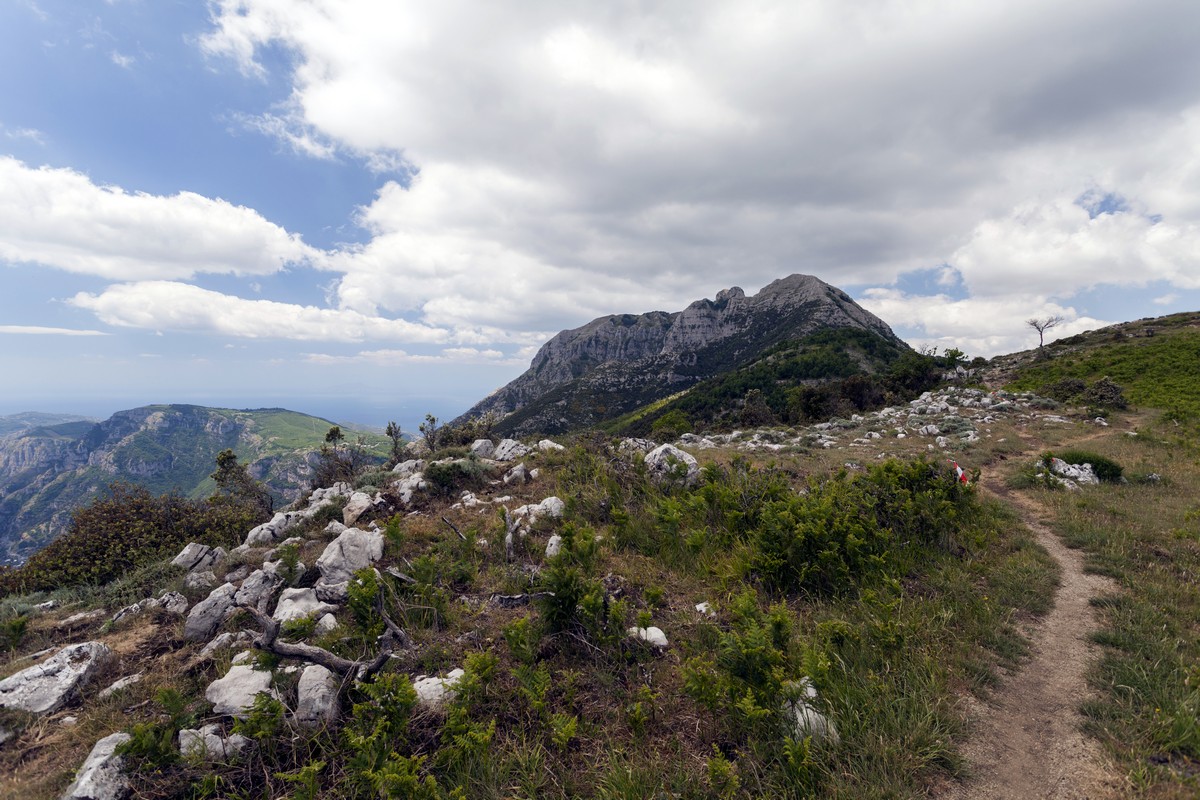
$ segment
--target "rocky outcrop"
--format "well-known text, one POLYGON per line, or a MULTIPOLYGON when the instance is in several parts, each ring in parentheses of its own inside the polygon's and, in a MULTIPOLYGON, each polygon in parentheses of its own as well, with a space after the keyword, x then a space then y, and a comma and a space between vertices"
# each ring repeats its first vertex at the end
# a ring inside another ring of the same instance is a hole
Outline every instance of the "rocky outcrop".
POLYGON ((89 683, 95 675, 111 661, 113 656, 110 648, 99 642, 86 642, 66 646, 44 663, 30 667, 0 681, 0 707, 15 709, 35 714, 46 714, 58 710, 76 697, 81 689, 89 683))
POLYGON ((84 763, 79 769, 76 779, 62 796, 63 800, 118 800, 127 796, 130 790, 128 780, 123 771, 124 766, 123 759, 115 754, 117 748, 132 738, 128 733, 119 732, 112 734, 97 741, 84 763))
POLYGON ((856 304, 846 293, 812 276, 794 275, 773 282, 751 297, 736 286, 718 293, 715 300, 697 300, 681 312, 615 315, 599 318, 582 327, 558 333, 539 350, 527 372, 474 406, 454 423, 491 413, 505 416, 496 427, 498 432, 523 436, 538 432, 553 433, 598 423, 678 392, 706 378, 742 366, 781 341, 798 338, 825 328, 853 327, 870 331, 894 343, 901 343, 888 325, 856 304))
POLYGON ((317 567, 322 574, 321 583, 334 584, 349 581, 358 570, 368 567, 383 556, 383 535, 377 531, 365 531, 349 527, 327 546, 317 562, 317 567))

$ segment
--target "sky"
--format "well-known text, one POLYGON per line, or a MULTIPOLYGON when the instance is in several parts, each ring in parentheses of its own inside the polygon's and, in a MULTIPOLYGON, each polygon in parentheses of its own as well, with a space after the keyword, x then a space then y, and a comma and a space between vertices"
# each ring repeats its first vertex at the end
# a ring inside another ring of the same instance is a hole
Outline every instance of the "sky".
POLYGON ((1200 4, 1192 0, 808 1, 414 2, 391 0, 9 0, 0 4, 0 372, 0 414, 34 410, 103 415, 156 401, 294 409, 345 422, 413 427, 427 412, 449 419, 522 372, 547 337, 605 314, 674 311, 735 284, 750 293, 792 272, 815 275, 847 292, 914 346, 989 356, 1036 346, 1027 318, 1062 315, 1046 341, 1116 322, 1200 308, 1200 4))

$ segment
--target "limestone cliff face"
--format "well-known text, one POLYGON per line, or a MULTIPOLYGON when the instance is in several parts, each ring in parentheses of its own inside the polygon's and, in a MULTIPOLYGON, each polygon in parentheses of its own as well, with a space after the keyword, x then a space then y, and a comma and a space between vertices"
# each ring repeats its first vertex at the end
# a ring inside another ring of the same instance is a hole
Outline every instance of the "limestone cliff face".
POLYGON ((736 286, 718 293, 714 300, 697 300, 681 311, 604 316, 581 327, 558 333, 539 350, 527 372, 474 406, 456 422, 490 413, 506 416, 498 430, 512 434, 553 433, 600 422, 679 391, 703 379, 740 366, 774 344, 830 327, 858 327, 899 342, 888 325, 856 304, 846 293, 812 276, 794 275, 773 282, 751 297, 736 286))

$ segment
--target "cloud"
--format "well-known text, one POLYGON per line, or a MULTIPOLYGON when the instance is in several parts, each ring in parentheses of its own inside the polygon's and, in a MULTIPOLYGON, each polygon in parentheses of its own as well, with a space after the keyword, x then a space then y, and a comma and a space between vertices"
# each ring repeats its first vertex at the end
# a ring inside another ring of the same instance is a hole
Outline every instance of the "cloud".
POLYGON ((94 312, 107 325, 163 331, 195 331, 243 338, 351 342, 382 340, 430 343, 449 342, 452 337, 448 331, 404 320, 365 315, 351 310, 328 309, 264 300, 248 300, 178 282, 166 281, 145 281, 110 286, 98 294, 78 293, 68 303, 94 312))
POLYGON ((172 196, 159 196, 94 184, 86 175, 69 169, 33 168, 14 158, 0 156, 0 260, 38 264, 115 280, 181 279, 201 273, 264 274, 276 272, 293 263, 319 263, 322 254, 251 209, 185 191, 172 196))
MULTIPOLYGON (((413 313, 432 326, 518 331, 555 330, 613 311, 672 310, 735 283, 750 290, 791 272, 813 273, 835 284, 887 287, 905 272, 950 266, 969 295, 961 313, 996 311, 996 318, 975 316, 971 342, 1011 341, 1011 326, 1042 305, 1066 302, 1082 288, 1163 282, 1181 288, 1196 286, 1200 199, 1194 191, 1200 160, 1200 52, 1190 42, 1200 8, 1163 0, 1136 7, 1114 2, 909 3, 884 0, 859 13, 831 0, 801 4, 705 2, 637 5, 615 13, 602 4, 373 3, 326 0, 221 0, 212 7, 213 27, 200 43, 209 56, 229 58, 248 76, 282 68, 291 88, 288 102, 255 118, 260 130, 315 158, 355 158, 416 174, 412 181, 388 181, 358 215, 371 241, 327 255, 325 265, 338 273, 336 304, 362 314, 413 313), (267 60, 280 48, 291 58, 267 60)), ((908 298, 903 314, 939 300, 908 298)))
POLYGON ((1179 295, 1172 293, 1170 294, 1164 295, 1154 298, 1152 302, 1156 304, 1165 306, 1175 304, 1179 299, 1179 295))
POLYGON ((971 356, 989 356, 1028 349, 1036 340, 1036 335, 1025 321, 1032 317, 1059 315, 1066 321, 1046 334, 1047 341, 1106 326, 1113 323, 1081 315, 1072 307, 1063 306, 1033 294, 1012 294, 1001 297, 953 299, 945 295, 914 295, 893 289, 878 288, 868 290, 860 301, 863 306, 892 325, 913 329, 920 334, 913 343, 918 346, 957 347, 971 356))
POLYGON ((136 62, 136 57, 125 55, 115 50, 111 54, 111 59, 114 64, 124 69, 131 69, 136 62))
POLYGON ((429 364, 476 364, 523 366, 529 359, 507 357, 500 350, 492 349, 461 348, 446 348, 436 354, 414 354, 398 349, 387 349, 364 351, 350 355, 338 355, 315 353, 305 354, 305 360, 311 363, 323 365, 366 364, 377 366, 389 366, 420 363, 429 364))
POLYGON ((9 128, 0 123, 0 128, 4 133, 5 137, 12 140, 25 140, 30 141, 40 146, 45 146, 45 136, 41 131, 31 128, 9 128))
POLYGON ((92 330, 72 329, 53 327, 12 325, 0 325, 0 334, 31 335, 93 336, 105 336, 110 334, 100 331, 92 330))

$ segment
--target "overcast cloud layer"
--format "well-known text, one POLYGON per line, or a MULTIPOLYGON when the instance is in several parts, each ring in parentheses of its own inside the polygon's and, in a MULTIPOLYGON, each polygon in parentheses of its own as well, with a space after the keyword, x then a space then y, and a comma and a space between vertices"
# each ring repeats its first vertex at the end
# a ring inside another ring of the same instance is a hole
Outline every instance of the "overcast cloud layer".
MULTIPOLYGON (((270 137, 281 156, 359 166, 377 176, 376 196, 349 214, 362 233, 353 243, 318 248, 253 208, 185 191, 159 195, 91 180, 85 163, 40 167, 13 157, 0 158, 0 259, 80 273, 115 282, 75 293, 69 303, 110 327, 305 341, 309 363, 405 363, 422 358, 519 364, 546 335, 602 314, 676 308, 735 283, 751 291, 795 271, 844 287, 913 341, 989 355, 1032 345, 1025 318, 1058 312, 1068 319, 1058 336, 1151 312, 1094 302, 1111 290, 1147 289, 1165 306, 1200 298, 1200 47, 1200 4, 1175 0, 1128 2, 812 2, 417 3, 328 0, 221 0, 211 4, 209 24, 189 40, 212 70, 238 72, 240 81, 284 86, 276 102, 227 113, 230 136, 270 137), (245 287, 200 285, 205 275, 263 276, 298 267, 326 274, 326 306, 247 296, 245 287), (357 353, 312 352, 313 342, 372 343, 357 353)), ((0 131, 13 140, 38 136, 12 120, 0 131)))

